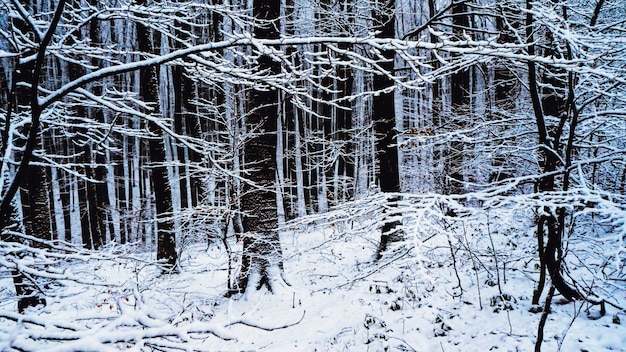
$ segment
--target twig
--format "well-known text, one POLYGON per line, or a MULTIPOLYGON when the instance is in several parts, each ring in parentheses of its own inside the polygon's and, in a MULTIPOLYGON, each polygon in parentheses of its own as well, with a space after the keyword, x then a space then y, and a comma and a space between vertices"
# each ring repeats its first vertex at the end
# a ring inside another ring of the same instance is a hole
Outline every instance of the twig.
POLYGON ((24 323, 31 324, 42 327, 46 328, 54 327, 63 330, 75 331, 79 331, 79 329, 75 327, 69 325, 65 325, 57 323, 51 323, 47 321, 40 321, 35 319, 35 318, 24 315, 6 311, 0 311, 0 318, 2 318, 23 324, 24 323))
POLYGON ((403 345, 411 350, 411 351, 415 352, 419 351, 418 350, 411 346, 405 339, 392 336, 389 336, 390 339, 394 339, 400 341, 403 345))
POLYGON ((490 221, 489 212, 487 212, 487 231, 491 246, 493 255, 496 272, 498 290, 501 297, 503 293, 501 286, 499 267, 499 262, 493 239, 490 228, 490 221))
POLYGON ((240 320, 229 323, 224 326, 228 327, 239 324, 246 326, 255 328, 260 329, 266 331, 271 331, 283 329, 293 326, 297 325, 298 324, 304 319, 306 311, 303 311, 303 313, 299 320, 295 322, 275 327, 264 327, 254 323, 249 322, 245 320, 240 320))
POLYGON ((562 345, 565 338, 568 332, 572 326, 574 322, 579 315, 582 310, 583 306, 582 302, 577 310, 575 305, 576 303, 574 300, 574 307, 575 313, 568 325, 563 332, 561 337, 558 341, 558 343, 557 352, 561 351, 562 345))
POLYGON ((480 288, 480 284, 478 272, 478 268, 476 262, 477 258, 475 258, 475 255, 471 250, 469 246, 469 241, 467 237, 467 231, 465 225, 465 223, 463 223, 463 234, 465 241, 465 243, 461 242, 461 245, 466 247, 467 252, 468 251, 470 258, 472 262, 473 270, 475 275, 476 281, 476 285, 478 293, 479 307, 481 311, 483 309, 482 302, 482 297, 480 288))
MULTIPOLYGON (((400 259, 404 257, 409 254, 414 247, 412 245, 404 252, 393 258, 389 260, 385 263, 380 265, 377 265, 375 269, 369 272, 355 278, 348 282, 338 285, 333 288, 341 288, 349 285, 353 285, 355 281, 362 280, 378 272, 383 268, 400 259)), ((322 290, 326 290, 325 288, 312 292, 317 292, 322 290)))
POLYGON ((555 291, 555 286, 551 285, 545 302, 544 309, 542 313, 538 327, 537 338, 535 345, 535 352, 541 352, 541 346, 543 339, 544 333, 544 329, 550 310, 551 301, 554 295, 555 291))

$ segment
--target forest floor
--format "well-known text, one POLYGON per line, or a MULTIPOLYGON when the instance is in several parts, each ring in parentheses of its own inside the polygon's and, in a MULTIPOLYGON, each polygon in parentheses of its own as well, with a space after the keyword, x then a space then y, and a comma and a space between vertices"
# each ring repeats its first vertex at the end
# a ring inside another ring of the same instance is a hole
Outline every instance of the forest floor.
MULTIPOLYGON (((379 261, 373 260, 378 242, 378 224, 369 217, 293 226, 282 234, 286 284, 273 293, 258 291, 245 296, 225 297, 228 275, 228 253, 221 244, 188 243, 181 252, 180 273, 163 275, 148 255, 122 253, 114 246, 89 259, 78 256, 70 257, 57 273, 72 280, 56 280, 48 286, 48 306, 29 310, 23 317, 16 314, 11 280, 7 272, 0 272, 0 350, 53 351, 178 351, 533 351, 541 313, 533 313, 531 299, 537 274, 532 230, 524 230, 525 219, 506 219, 501 226, 490 228, 482 223, 445 224, 446 231, 407 231, 405 241, 394 243, 379 261)), ((606 314, 600 315, 599 307, 577 302, 566 302, 556 295, 544 331, 543 351, 626 351, 626 315, 608 304, 606 314)), ((618 286, 610 300, 617 305, 626 306, 626 288, 618 286)), ((573 278, 583 269, 570 267, 573 278)), ((404 229, 414 229, 416 225, 409 222, 404 229)), ((232 243, 233 252, 240 250, 237 243, 232 243)))

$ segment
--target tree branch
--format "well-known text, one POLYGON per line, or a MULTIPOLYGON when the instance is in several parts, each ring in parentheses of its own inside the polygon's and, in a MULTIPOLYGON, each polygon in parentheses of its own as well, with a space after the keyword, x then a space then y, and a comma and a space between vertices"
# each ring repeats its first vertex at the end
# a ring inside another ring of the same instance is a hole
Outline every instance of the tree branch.
POLYGON ((267 327, 261 326, 255 323, 252 323, 248 321, 244 320, 240 320, 229 323, 225 326, 227 327, 239 324, 242 325, 259 329, 266 331, 271 331, 283 329, 293 326, 297 325, 298 324, 304 319, 306 311, 303 311, 303 313, 299 320, 295 322, 282 325, 274 327, 267 327))

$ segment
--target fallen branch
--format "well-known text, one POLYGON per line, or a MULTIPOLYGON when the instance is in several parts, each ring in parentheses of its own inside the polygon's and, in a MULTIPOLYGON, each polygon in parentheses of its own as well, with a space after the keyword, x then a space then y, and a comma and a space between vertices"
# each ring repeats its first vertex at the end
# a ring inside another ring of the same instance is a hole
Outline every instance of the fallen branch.
POLYGON ((275 327, 264 327, 254 323, 244 320, 240 320, 229 323, 224 326, 228 327, 239 324, 242 325, 259 329, 266 331, 271 331, 283 329, 299 324, 304 318, 306 311, 303 311, 303 313, 299 320, 295 322, 275 327))

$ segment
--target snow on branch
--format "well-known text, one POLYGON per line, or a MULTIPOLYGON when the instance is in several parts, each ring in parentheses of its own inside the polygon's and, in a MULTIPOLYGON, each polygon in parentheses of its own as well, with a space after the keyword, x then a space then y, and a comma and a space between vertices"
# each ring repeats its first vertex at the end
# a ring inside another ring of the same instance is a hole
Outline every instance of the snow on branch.
MULTIPOLYGON (((110 246, 98 252, 89 251, 57 241, 47 243, 49 248, 34 248, 15 242, 8 243, 0 242, 0 258, 16 257, 16 261, 0 260, 0 273, 18 270, 38 278, 52 280, 41 287, 49 300, 46 308, 28 310, 23 314, 17 314, 12 306, 16 300, 4 289, 0 293, 0 350, 66 351, 71 350, 113 350, 130 348, 163 347, 182 349, 195 342, 201 343, 212 335, 221 340, 232 340, 237 338, 228 328, 238 325, 269 331, 284 329, 299 324, 304 318, 305 312, 296 320, 275 324, 259 323, 243 317, 216 319, 199 303, 206 298, 196 297, 200 292, 183 288, 171 289, 176 286, 192 284, 176 276, 169 277, 161 275, 157 263, 140 254, 130 255, 126 250, 128 246, 110 246)), ((0 278, 0 286, 11 279, 3 274, 0 278)))
MULTIPOLYGON (((580 66, 585 60, 569 60, 551 57, 542 57, 525 55, 519 51, 524 47, 517 44, 501 44, 493 40, 462 40, 458 41, 444 40, 438 43, 366 37, 327 37, 260 39, 254 38, 249 35, 244 35, 226 40, 197 45, 173 51, 169 53, 132 62, 115 65, 99 69, 67 83, 58 89, 40 99, 40 105, 44 108, 70 93, 90 83, 107 77, 137 70, 143 67, 165 64, 206 52, 239 47, 255 47, 264 52, 270 53, 277 60, 283 60, 280 52, 270 48, 293 47, 315 44, 324 45, 331 45, 342 44, 368 46, 380 50, 389 50, 400 52, 418 49, 434 50, 451 53, 462 54, 466 57, 505 58, 521 62, 532 61, 537 63, 578 70, 580 66)), ((348 55, 354 60, 347 65, 361 64, 360 68, 381 74, 388 75, 378 64, 380 59, 373 59, 349 50, 334 48, 339 54, 348 55)), ((196 57, 196 61, 219 69, 228 74, 237 74, 236 70, 216 66, 211 62, 196 57)), ((260 77, 254 76, 238 76, 252 81, 260 77)), ((607 75, 606 72, 598 71, 599 74, 607 75)))

